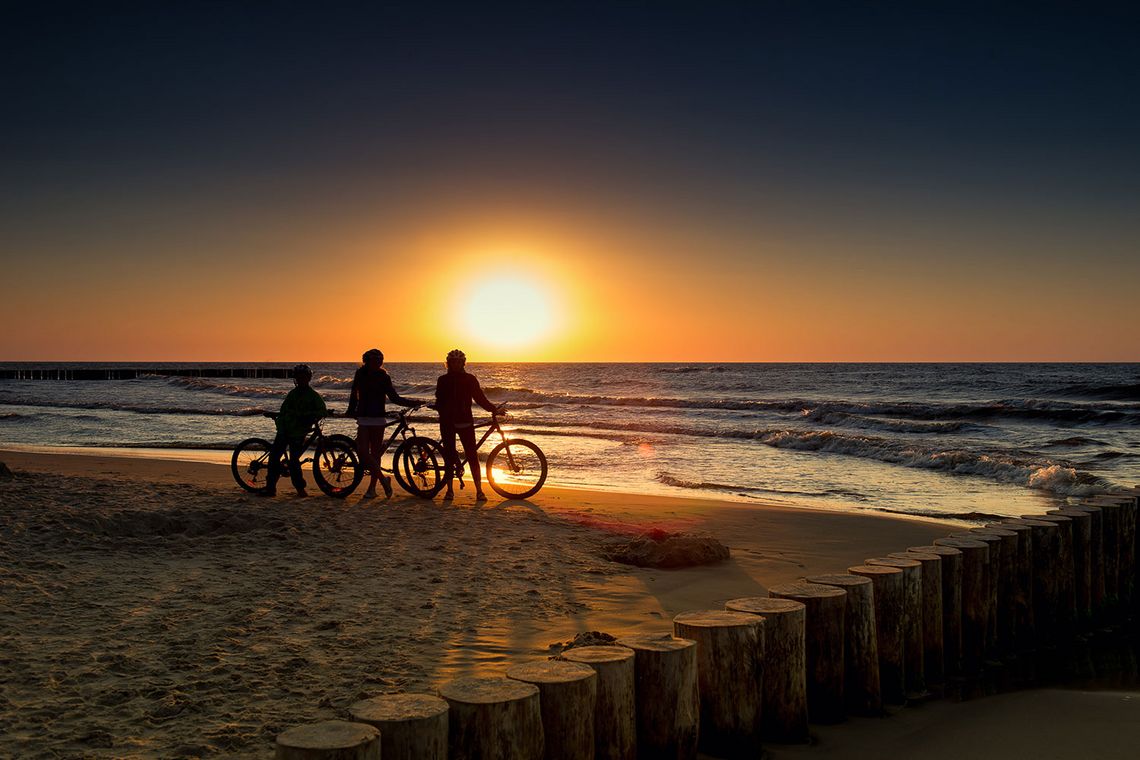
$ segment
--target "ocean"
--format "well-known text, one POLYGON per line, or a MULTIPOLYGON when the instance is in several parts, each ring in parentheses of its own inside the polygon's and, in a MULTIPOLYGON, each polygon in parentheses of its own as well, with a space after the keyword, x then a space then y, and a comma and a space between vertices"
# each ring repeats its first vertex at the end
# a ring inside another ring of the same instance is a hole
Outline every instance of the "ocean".
MULTIPOLYGON (((637 493, 712 497, 734 501, 768 501, 826 508, 962 518, 976 513, 1011 515, 1039 512, 1065 500, 1112 486, 1140 483, 1140 364, 690 364, 499 363, 470 365, 493 402, 510 402, 509 430, 539 444, 549 457, 551 484, 637 493)), ((0 380, 0 446, 118 449, 137 454, 228 461, 231 446, 249 436, 272 437, 273 423, 259 412, 277 408, 291 380, 148 376, 125 380, 0 380)), ((407 397, 429 399, 442 366, 434 363, 387 364, 398 390, 407 397)), ((333 410, 344 411, 355 364, 313 364, 315 384, 333 410)), ((434 413, 424 409, 416 418, 419 433, 437 436, 434 413)), ((352 434, 351 420, 331 420, 325 430, 352 434)), ((86 364, 61 366, 92 368, 141 365, 86 364)), ((287 365, 185 364, 190 367, 287 365)), ((1 363, 1 369, 28 365, 1 363)))

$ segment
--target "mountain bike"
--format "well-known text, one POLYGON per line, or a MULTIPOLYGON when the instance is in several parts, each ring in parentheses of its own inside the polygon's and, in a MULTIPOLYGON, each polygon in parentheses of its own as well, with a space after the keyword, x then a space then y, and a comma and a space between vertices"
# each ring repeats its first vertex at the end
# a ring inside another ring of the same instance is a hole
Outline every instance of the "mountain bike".
MULTIPOLYGON (((302 457, 298 463, 301 467, 311 462, 315 481, 322 492, 333 497, 344 498, 353 492, 362 480, 364 472, 357 455, 355 442, 347 436, 338 434, 324 435, 319 418, 305 434, 303 451, 307 452, 311 446, 315 452, 311 458, 302 457)), ((269 471, 271 441, 257 437, 244 440, 235 447, 231 460, 231 471, 239 486, 252 493, 261 493, 267 490, 266 479, 269 471)), ((294 466, 286 452, 281 458, 281 476, 288 479, 294 466)), ((276 419, 279 413, 267 412, 266 417, 276 419)))
MULTIPOLYGON (((492 489, 505 499, 525 499, 537 493, 543 486, 548 474, 548 464, 545 455, 537 445, 525 439, 508 438, 500 425, 507 405, 503 403, 489 421, 475 425, 476 429, 486 427, 487 429, 476 444, 477 451, 495 432, 503 439, 489 451, 486 461, 486 478, 492 489)), ((463 472, 468 463, 463 455, 458 455, 458 462, 455 466, 455 475, 461 489, 464 487, 463 472)), ((434 496, 446 483, 449 472, 444 472, 442 482, 431 491, 429 497, 434 496)), ((461 445, 457 445, 457 451, 461 449, 461 445)), ((478 461, 472 466, 479 466, 478 461)))

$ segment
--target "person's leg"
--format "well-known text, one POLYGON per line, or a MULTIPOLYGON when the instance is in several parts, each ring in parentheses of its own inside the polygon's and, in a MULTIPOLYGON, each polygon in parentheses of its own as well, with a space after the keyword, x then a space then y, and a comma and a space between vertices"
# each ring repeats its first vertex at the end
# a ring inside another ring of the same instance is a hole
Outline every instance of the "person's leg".
POLYGON ((304 453, 304 446, 305 440, 302 438, 289 441, 288 446, 290 461, 290 474, 293 485, 299 495, 307 495, 306 488, 307 484, 302 471, 301 460, 304 453))
POLYGON ((266 480, 266 484, 263 494, 271 496, 276 494, 276 486, 281 474, 281 458, 285 453, 288 443, 288 439, 281 433, 277 433, 271 445, 269 453, 269 463, 266 480))
POLYGON ((477 445, 474 426, 461 429, 457 432, 462 442, 466 459, 475 488, 477 500, 483 500, 487 497, 482 492, 480 466, 477 451, 477 445))
POLYGON ((379 425, 369 428, 369 447, 372 458, 377 465, 371 483, 371 489, 375 494, 375 485, 378 479, 384 490, 386 497, 392 497, 391 479, 382 473, 382 458, 387 447, 385 437, 386 426, 379 425))
POLYGON ((452 479, 458 467, 459 461, 458 453, 456 449, 456 432, 453 426, 440 424, 440 435, 441 443, 448 466, 446 484, 445 499, 453 498, 453 490, 452 479))
POLYGON ((358 454, 365 469, 370 475, 369 483, 364 496, 369 497, 375 496, 375 488, 380 464, 371 456, 371 440, 370 433, 371 427, 358 425, 356 441, 358 454))

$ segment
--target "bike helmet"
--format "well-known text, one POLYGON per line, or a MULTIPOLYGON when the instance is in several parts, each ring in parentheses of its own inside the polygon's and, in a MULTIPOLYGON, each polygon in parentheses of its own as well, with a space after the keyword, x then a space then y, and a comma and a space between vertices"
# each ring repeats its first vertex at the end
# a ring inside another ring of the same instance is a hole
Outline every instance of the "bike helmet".
POLYGON ((455 360, 462 362, 466 362, 466 355, 462 350, 458 349, 454 349, 448 353, 446 358, 448 362, 455 360))
POLYGON ((310 367, 306 364, 297 364, 292 370, 292 376, 295 378, 302 376, 312 377, 313 373, 310 367))
POLYGON ((382 351, 376 348, 372 348, 362 354, 362 363, 367 364, 371 356, 377 356, 381 364, 384 362, 384 356, 382 351))

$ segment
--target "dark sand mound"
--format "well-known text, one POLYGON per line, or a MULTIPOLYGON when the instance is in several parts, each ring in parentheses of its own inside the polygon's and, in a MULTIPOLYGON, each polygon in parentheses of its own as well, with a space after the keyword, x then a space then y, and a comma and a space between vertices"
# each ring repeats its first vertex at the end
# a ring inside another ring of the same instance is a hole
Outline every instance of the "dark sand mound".
POLYGON ((663 531, 652 531, 644 535, 629 541, 612 542, 602 547, 602 556, 612 561, 642 567, 665 568, 683 568, 717 563, 728 559, 730 555, 729 549, 713 536, 705 534, 668 533, 663 531))

